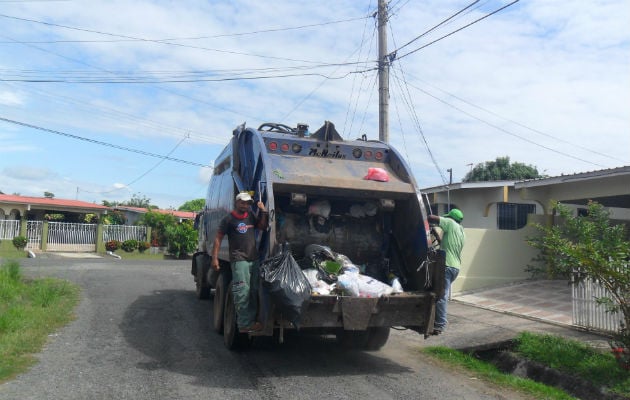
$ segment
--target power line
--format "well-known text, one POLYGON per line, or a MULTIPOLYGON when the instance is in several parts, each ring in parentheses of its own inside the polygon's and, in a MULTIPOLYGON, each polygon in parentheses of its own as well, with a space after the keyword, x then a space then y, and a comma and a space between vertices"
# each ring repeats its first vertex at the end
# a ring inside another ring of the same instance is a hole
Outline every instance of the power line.
POLYGON ((413 100, 408 88, 409 84, 404 77, 404 71, 401 69, 402 78, 406 91, 404 90, 396 73, 396 69, 392 69, 393 74, 400 88, 403 99, 408 109, 416 128, 416 129, 420 136, 435 168, 442 180, 443 184, 447 184, 447 180, 433 153, 423 130, 414 105, 413 100))
POLYGON ((448 92, 440 88, 425 81, 422 81, 426 84, 429 85, 445 94, 458 100, 472 107, 473 107, 511 123, 538 134, 555 140, 575 147, 585 151, 618 161, 624 162, 628 161, 606 154, 602 153, 590 148, 577 144, 542 131, 528 126, 512 119, 499 115, 499 114, 488 109, 475 104, 458 96, 448 92))
MULTIPOLYGON (((181 41, 192 40, 213 39, 217 38, 245 36, 266 33, 271 33, 304 29, 323 26, 351 22, 372 17, 369 14, 368 16, 358 17, 340 20, 330 21, 320 23, 281 28, 272 28, 246 32, 224 34, 203 36, 154 39, 150 41, 161 42, 181 41)), ((29 41, 24 43, 39 44, 68 43, 105 43, 128 42, 142 42, 147 40, 138 38, 130 38, 128 39, 98 40, 62 40, 40 41, 29 41)), ((27 20, 30 22, 36 22, 48 24, 69 29, 81 29, 48 23, 41 21, 27 20)), ((56 1, 69 1, 67 0, 53 0, 56 1)), ((95 30, 94 33, 102 33, 95 30)), ((0 42, 1 43, 11 43, 9 42, 0 42)), ((5 16, 10 18, 12 16, 5 16)))
POLYGON ((494 128, 507 134, 544 149, 569 158, 603 168, 607 168, 607 166, 589 161, 572 155, 552 148, 541 144, 517 134, 506 129, 491 123, 469 113, 454 105, 449 103, 418 87, 408 83, 406 83, 410 86, 450 107, 455 109, 464 114, 476 120, 494 128))
POLYGON ((156 40, 112 33, 75 27, 30 19, 0 14, 1 17, 51 26, 91 33, 127 39, 132 39, 137 41, 154 43, 172 46, 188 48, 230 54, 262 58, 296 62, 311 63, 320 63, 317 61, 296 59, 249 53, 239 52, 227 50, 214 49, 205 47, 188 45, 166 41, 156 40))
POLYGON ((38 79, 20 79, 12 78, 8 79, 0 78, 0 81, 7 82, 42 83, 64 83, 87 84, 149 84, 172 83, 218 82, 223 82, 247 80, 257 80, 283 78, 302 77, 315 76, 322 77, 328 80, 334 80, 343 79, 352 74, 368 72, 378 68, 374 67, 363 71, 352 71, 336 76, 331 76, 320 73, 304 73, 294 74, 264 75, 244 77, 208 78, 184 79, 186 78, 174 79, 166 79, 154 80, 143 78, 132 79, 124 77, 120 77, 108 80, 99 78, 76 78, 56 79, 50 78, 46 79, 42 78, 38 79))
POLYGON ((431 28, 398 48, 389 54, 395 54, 402 49, 414 42, 425 36, 438 28, 459 15, 480 1, 481 0, 476 0, 457 12, 431 28))
POLYGON ((114 148, 139 154, 152 157, 159 158, 170 161, 196 166, 210 168, 212 168, 207 165, 180 159, 174 158, 153 153, 142 150, 130 148, 131 147, 122 146, 100 141, 62 132, 14 120, 2 117, 0 117, 0 121, 2 121, 42 131, 83 141, 108 147, 114 148))
MULTIPOLYGON (((106 194, 114 192, 129 187, 157 168, 161 164, 166 160, 162 158, 154 165, 142 174, 133 180, 122 187, 113 189, 108 191, 103 191, 97 192, 82 190, 85 192, 96 194, 106 194)), ((165 156, 170 156, 189 136, 184 136, 165 156)), ((77 190, 78 192, 78 187, 77 190)))
POLYGON ((410 55, 450 36, 485 19, 507 8, 520 1, 521 0, 514 0, 512 2, 489 13, 484 16, 465 25, 424 45, 401 56, 396 56, 396 52, 391 52, 387 57, 391 59, 394 58, 401 59, 410 55))

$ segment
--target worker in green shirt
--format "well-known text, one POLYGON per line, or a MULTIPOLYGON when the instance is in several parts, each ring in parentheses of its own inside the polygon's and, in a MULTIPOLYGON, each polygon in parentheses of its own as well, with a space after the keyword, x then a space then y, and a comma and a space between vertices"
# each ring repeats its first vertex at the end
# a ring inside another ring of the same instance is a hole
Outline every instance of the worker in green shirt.
POLYGON ((463 220, 463 214, 461 210, 455 208, 442 217, 434 215, 428 215, 429 222, 437 224, 443 232, 440 248, 446 253, 445 288, 443 297, 439 299, 436 304, 436 313, 433 334, 438 335, 442 333, 445 329, 447 324, 447 306, 452 282, 457 278, 461 264, 461 253, 464 246, 465 238, 464 228, 460 225, 463 220))

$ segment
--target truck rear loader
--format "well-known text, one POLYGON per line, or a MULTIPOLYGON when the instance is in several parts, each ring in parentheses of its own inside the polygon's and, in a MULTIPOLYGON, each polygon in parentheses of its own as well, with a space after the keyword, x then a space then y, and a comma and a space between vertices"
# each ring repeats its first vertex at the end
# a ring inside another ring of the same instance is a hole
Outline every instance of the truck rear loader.
POLYGON ((312 135, 303 123, 294 128, 283 124, 265 123, 256 129, 242 125, 236 128, 229 143, 216 159, 206 198, 205 207, 194 222, 199 234, 198 250, 193 256, 191 272, 195 280, 197 296, 201 299, 213 297, 212 315, 214 330, 223 334, 225 346, 232 349, 248 344, 253 335, 273 336, 282 342, 286 330, 297 328, 285 320, 277 307, 260 302, 264 328, 261 332, 245 334, 238 331, 231 291, 231 277, 227 240, 223 241, 219 253, 220 273, 210 267, 212 247, 220 221, 232 210, 236 194, 247 190, 257 202, 261 199, 269 213, 269 229, 257 232, 257 247, 262 261, 281 252, 287 245, 296 260, 304 259, 307 245, 327 246, 334 252, 345 256, 362 269, 363 273, 381 281, 396 276, 405 292, 378 297, 362 297, 337 294, 313 295, 302 313, 299 331, 334 335, 346 346, 368 350, 378 350, 387 342, 391 327, 407 327, 427 337, 433 330, 436 302, 444 291, 444 255, 434 249, 424 204, 410 169, 398 151, 386 143, 367 139, 365 135, 355 140, 343 140, 331 122, 327 122, 312 135), (376 170, 380 175, 374 179, 369 175, 376 170))

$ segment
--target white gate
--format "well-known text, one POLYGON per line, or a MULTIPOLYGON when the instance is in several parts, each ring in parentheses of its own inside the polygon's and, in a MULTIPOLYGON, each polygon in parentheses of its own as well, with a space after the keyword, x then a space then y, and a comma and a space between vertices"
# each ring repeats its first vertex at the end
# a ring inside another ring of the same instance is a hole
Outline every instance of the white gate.
POLYGON ((54 251, 87 252, 96 252, 97 224, 91 224, 69 223, 57 222, 49 222, 48 228, 47 251, 54 251))
POLYGON ((0 240, 12 240, 17 236, 19 236, 20 228, 20 220, 8 220, 0 219, 0 240))
POLYGON ((607 312, 604 306, 597 303, 596 299, 603 297, 611 297, 608 291, 596 282, 590 279, 585 279, 581 281, 573 283, 573 324, 581 327, 614 333, 618 332, 620 325, 620 321, 624 316, 607 312))
POLYGON ((26 248, 32 250, 37 250, 41 249, 42 238, 43 222, 41 221, 27 221, 27 238, 28 240, 26 248))
POLYGON ((103 242, 107 242, 111 240, 115 240, 121 242, 128 240, 147 241, 147 226, 137 226, 115 225, 103 225, 103 242))

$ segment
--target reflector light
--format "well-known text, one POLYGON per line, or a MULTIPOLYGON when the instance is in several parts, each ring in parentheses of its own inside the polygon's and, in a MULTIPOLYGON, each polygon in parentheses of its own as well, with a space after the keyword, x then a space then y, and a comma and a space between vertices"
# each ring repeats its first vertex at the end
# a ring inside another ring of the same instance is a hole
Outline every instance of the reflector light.
POLYGON ((270 142, 268 148, 272 151, 276 151, 278 146, 276 142, 270 142))
POLYGON ((289 149, 289 145, 287 143, 283 143, 282 145, 281 143, 281 149, 283 152, 287 152, 289 149))
POLYGON ((378 150, 375 154, 375 158, 378 160, 384 159, 383 158, 383 153, 379 151, 378 150))

